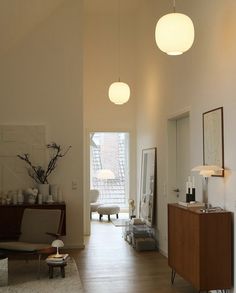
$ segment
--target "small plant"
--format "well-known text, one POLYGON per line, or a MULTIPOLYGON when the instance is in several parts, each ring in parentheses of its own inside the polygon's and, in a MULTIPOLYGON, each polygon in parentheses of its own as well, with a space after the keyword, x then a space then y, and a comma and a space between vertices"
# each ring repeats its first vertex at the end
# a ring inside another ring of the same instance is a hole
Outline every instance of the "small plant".
POLYGON ((57 144, 54 142, 51 143, 46 145, 46 146, 49 150, 51 153, 51 158, 49 162, 48 163, 47 168, 44 169, 42 166, 35 166, 31 163, 30 156, 29 154, 17 155, 21 160, 25 161, 28 166, 27 168, 29 176, 34 179, 35 183, 47 184, 48 182, 48 178, 49 176, 56 167, 59 159, 65 156, 71 147, 70 145, 64 152, 61 147, 61 146, 57 144))

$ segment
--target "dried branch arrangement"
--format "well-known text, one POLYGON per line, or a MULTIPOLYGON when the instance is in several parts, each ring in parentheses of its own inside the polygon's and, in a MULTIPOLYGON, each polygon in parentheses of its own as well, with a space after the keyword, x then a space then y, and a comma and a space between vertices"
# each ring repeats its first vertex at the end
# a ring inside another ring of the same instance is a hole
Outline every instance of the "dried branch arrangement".
POLYGON ((58 160, 66 155, 71 147, 70 145, 66 150, 63 151, 63 150, 60 145, 59 145, 54 142, 51 143, 46 145, 49 150, 51 154, 51 158, 49 162, 48 163, 47 168, 44 169, 42 166, 36 166, 31 163, 30 156, 29 154, 17 155, 21 160, 25 161, 28 166, 27 169, 28 173, 31 178, 35 180, 36 183, 47 184, 48 182, 48 178, 52 171, 56 168, 58 160))

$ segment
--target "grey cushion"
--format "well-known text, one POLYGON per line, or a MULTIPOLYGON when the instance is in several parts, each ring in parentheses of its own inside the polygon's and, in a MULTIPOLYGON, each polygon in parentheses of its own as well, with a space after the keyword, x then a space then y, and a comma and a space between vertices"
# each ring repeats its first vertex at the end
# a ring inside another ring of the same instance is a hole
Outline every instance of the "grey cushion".
POLYGON ((0 242, 0 249, 5 249, 9 250, 22 251, 32 252, 37 251, 43 249, 49 248, 52 246, 49 244, 35 243, 21 242, 17 241, 13 242, 14 241, 10 242, 0 242))

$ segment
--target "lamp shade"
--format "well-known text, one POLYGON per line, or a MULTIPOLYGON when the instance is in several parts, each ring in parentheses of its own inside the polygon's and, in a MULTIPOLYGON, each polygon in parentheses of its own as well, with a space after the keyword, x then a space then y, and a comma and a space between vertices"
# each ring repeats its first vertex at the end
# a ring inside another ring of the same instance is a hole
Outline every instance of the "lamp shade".
POLYGON ((170 55, 179 55, 185 52, 190 49, 193 43, 194 39, 194 26, 192 21, 187 15, 179 13, 169 13, 160 18, 156 26, 155 33, 155 37, 156 43, 160 50, 170 55))
POLYGON ((200 175, 201 175, 206 178, 216 174, 217 171, 221 171, 224 169, 220 167, 215 165, 200 165, 195 167, 191 170, 194 171, 198 171, 200 175))
POLYGON ((105 180, 108 179, 115 179, 115 175, 114 174, 111 170, 107 169, 100 169, 102 170, 98 170, 96 176, 99 179, 105 180))
POLYGON ((58 247, 63 247, 64 245, 63 241, 59 239, 57 239, 53 241, 51 245, 53 247, 60 248, 58 247))
POLYGON ((115 82, 111 84, 109 88, 109 97, 110 101, 116 104, 120 105, 125 103, 129 100, 130 96, 130 89, 128 85, 128 84, 121 82, 115 82))

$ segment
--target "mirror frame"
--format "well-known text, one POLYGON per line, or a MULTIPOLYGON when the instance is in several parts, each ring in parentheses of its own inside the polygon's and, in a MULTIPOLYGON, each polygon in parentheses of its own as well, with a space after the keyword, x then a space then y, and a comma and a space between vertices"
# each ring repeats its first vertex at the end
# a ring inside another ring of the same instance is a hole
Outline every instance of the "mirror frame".
POLYGON ((140 196, 139 213, 139 217, 145 221, 147 225, 151 226, 155 224, 155 218, 156 196, 156 179, 157 175, 156 158, 156 147, 153 148, 143 149, 142 152, 141 173, 140 188, 140 196))
MULTIPOLYGON (((223 107, 219 107, 203 113, 202 115, 203 127, 203 165, 216 165, 224 168, 224 136, 223 113, 223 107)), ((217 172, 218 173, 212 176, 216 177, 224 177, 224 170, 217 172)))

